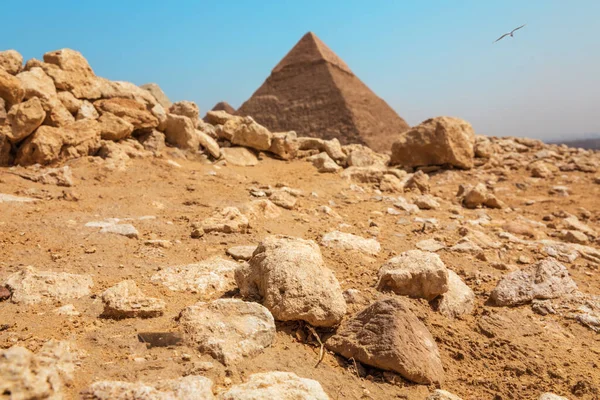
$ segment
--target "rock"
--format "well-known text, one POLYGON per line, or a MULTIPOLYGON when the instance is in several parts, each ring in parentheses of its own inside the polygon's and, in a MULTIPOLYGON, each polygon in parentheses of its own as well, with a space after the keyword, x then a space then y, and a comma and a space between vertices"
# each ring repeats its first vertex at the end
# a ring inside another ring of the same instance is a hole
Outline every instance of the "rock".
MULTIPOLYGON (((3 133, 2 127, 0 125, 0 167, 7 166, 11 165, 13 160, 13 156, 11 152, 12 148, 10 141, 8 139, 7 135, 3 133)), ((7 125, 5 129, 8 129, 7 125)))
POLYGON ((554 186, 549 189, 549 194, 553 195, 557 195, 563 197, 568 197, 569 195, 569 188, 565 186, 554 186))
POLYGON ((438 349, 434 339, 428 330, 410 310, 404 301, 399 298, 390 298, 377 301, 343 323, 334 336, 327 340, 326 347, 330 350, 341 355, 346 358, 352 358, 364 364, 385 370, 397 372, 405 378, 417 383, 424 384, 441 383, 444 379, 444 372, 438 349))
POLYGON ((295 206, 298 200, 294 196, 287 192, 283 191, 277 191, 269 197, 270 201, 276 205, 285 209, 292 210, 295 206))
POLYGON ((347 153, 346 163, 348 166, 365 167, 375 165, 387 166, 389 160, 389 156, 377 153, 366 146, 355 144, 343 146, 343 151, 347 153))
POLYGON ((169 113, 179 115, 186 116, 194 122, 199 119, 199 109, 197 105, 193 102, 189 101, 180 101, 171 105, 169 109, 169 113))
POLYGON ((156 117, 159 122, 159 123, 156 129, 162 132, 166 130, 167 125, 168 115, 166 111, 160 104, 155 104, 150 110, 150 111, 154 117, 156 117))
POLYGON ((4 285, 9 288, 12 294, 11 301, 14 303, 29 305, 39 303, 45 303, 62 302, 73 299, 77 299, 89 295, 93 283, 92 278, 88 275, 81 275, 62 272, 40 271, 32 267, 24 267, 24 268, 8 277, 4 285))
POLYGON ((541 178, 549 178, 553 177, 554 173, 553 172, 547 164, 543 162, 535 162, 530 168, 531 175, 532 177, 541 178))
POLYGON ((135 127, 128 121, 109 112, 105 112, 99 117, 101 139, 106 140, 119 141, 130 137, 135 127))
POLYGON ((272 133, 271 145, 268 152, 275 154, 284 160, 290 160, 295 158, 298 150, 298 145, 296 132, 293 131, 285 132, 272 133))
POLYGON ((76 116, 76 120, 87 119, 98 119, 100 115, 99 114, 97 110, 95 108, 93 104, 86 100, 83 100, 81 105, 77 112, 76 116))
POLYGON ((6 50, 4 51, 0 51, 0 68, 3 68, 7 72, 12 75, 17 75, 20 71, 23 65, 23 56, 15 50, 6 50))
POLYGON ((585 233, 579 231, 567 230, 569 231, 565 231, 562 235, 562 239, 567 242, 581 244, 585 244, 589 243, 589 239, 585 233))
POLYGON ((445 244, 444 244, 440 242, 435 239, 428 239, 417 242, 415 246, 420 250, 421 250, 429 252, 436 252, 438 251, 446 248, 445 244))
POLYGON ((573 292, 578 289, 576 283, 572 280, 566 267, 552 258, 548 258, 535 264, 520 270, 515 271, 504 276, 490 295, 490 301, 497 306, 513 306, 530 302, 535 299, 548 299, 557 298, 573 292))
POLYGON ((199 144, 213 157, 218 160, 221 154, 220 148, 217 142, 211 137, 205 133, 199 130, 195 130, 199 140, 199 144))
POLYGON ((61 102, 65 107, 71 114, 77 114, 83 104, 83 101, 76 98, 71 92, 65 91, 58 91, 57 96, 61 102))
POLYGON ((393 143, 390 164, 412 167, 435 165, 448 165, 470 170, 473 166, 475 136, 472 126, 467 122, 458 118, 446 117, 439 117, 425 120, 419 125, 401 134, 399 140, 393 143))
POLYGON ((262 298, 262 304, 269 309, 277 320, 285 321, 302 320, 314 326, 330 327, 339 324, 346 311, 346 306, 340 286, 333 272, 326 267, 319 248, 315 242, 287 236, 269 236, 262 241, 254 253, 247 268, 242 268, 236 272, 236 280, 243 296, 262 298))
POLYGON ((204 121, 213 125, 224 125, 227 121, 238 118, 238 117, 224 110, 211 110, 205 115, 204 121))
POLYGON ((184 332, 185 341, 203 353, 207 353, 225 365, 230 366, 246 358, 256 356, 273 343, 276 332, 273 316, 266 308, 257 303, 246 302, 236 299, 219 299, 208 303, 200 302, 186 308, 179 314, 179 322, 184 332))
POLYGON ((274 399, 281 400, 329 400, 329 398, 317 381, 300 377, 291 372, 283 372, 276 371, 271 372, 251 374, 246 383, 235 385, 218 396, 218 400, 270 400, 274 399))
POLYGON ((240 260, 249 261, 252 256, 257 247, 258 246, 252 245, 247 246, 235 246, 227 249, 226 253, 236 260, 240 260))
POLYGON ((25 92, 21 81, 16 77, 12 75, 2 68, 0 66, 0 96, 7 104, 8 108, 13 105, 21 102, 25 96, 25 92))
POLYGON ((252 148, 258 150, 269 150, 271 146, 272 135, 269 130, 256 122, 250 117, 237 117, 227 121, 218 132, 219 137, 229 140, 232 144, 252 148))
POLYGON ((343 169, 338 165, 324 152, 323 152, 316 155, 309 157, 307 161, 311 161, 313 165, 317 168, 318 172, 325 173, 334 173, 343 169))
POLYGON ((63 390, 65 386, 72 384, 76 365, 79 361, 79 354, 69 342, 50 340, 44 344, 36 354, 23 347, 15 346, 0 351, 0 392, 8 399, 62 399, 66 395, 63 390))
POLYGON ((129 224, 111 224, 101 228, 100 233, 107 233, 116 234, 130 238, 139 238, 139 233, 133 225, 129 224))
POLYGON ((429 301, 448 291, 449 285, 448 271, 445 265, 437 254, 418 250, 409 250, 387 261, 379 270, 379 279, 377 285, 377 289, 381 291, 389 290, 400 295, 404 295, 416 298, 424 298, 429 301))
POLYGON ((458 196, 462 198, 462 202, 465 207, 472 209, 483 206, 491 208, 502 208, 502 204, 493 194, 489 193, 485 185, 480 183, 473 187, 469 185, 460 187, 459 190, 458 196))
POLYGON ((486 159, 491 158, 494 153, 494 146, 490 140, 486 137, 480 136, 476 136, 476 142, 474 148, 475 157, 486 159))
POLYGON ((449 251, 453 252, 464 253, 482 253, 483 249, 475 243, 471 241, 468 237, 464 237, 459 240, 455 245, 449 248, 449 251))
POLYGON ((148 91, 165 110, 167 110, 171 107, 172 103, 161 89, 158 84, 154 83, 150 83, 139 86, 141 88, 148 91))
POLYGON ((437 310, 442 314, 449 318, 456 318, 463 315, 473 313, 475 297, 473 292, 462 280, 456 273, 451 270, 448 270, 448 291, 441 295, 437 304, 437 310))
POLYGON ((165 149, 166 145, 165 144, 165 135, 157 130, 153 130, 149 132, 142 135, 137 138, 142 145, 146 150, 151 151, 155 153, 158 153, 165 149))
POLYGON ((409 214, 414 214, 419 212, 419 209, 416 205, 408 203, 408 202, 405 198, 400 196, 399 198, 398 196, 398 201, 393 204, 395 208, 396 207, 402 210, 407 212, 409 214))
POLYGON ((107 113, 111 113, 123 119, 133 125, 134 130, 150 130, 158 127, 159 123, 158 119, 149 111, 146 109, 145 105, 133 99, 119 98, 113 98, 94 101, 94 105, 101 114, 107 113))
POLYGON ((416 189, 422 193, 429 193, 430 189, 429 181, 430 179, 428 175, 422 171, 418 171, 412 175, 406 182, 403 188, 410 190, 416 189))
POLYGON ((462 400, 461 398, 449 392, 444 390, 436 389, 433 393, 428 396, 426 400, 462 400))
POLYGON ((197 150, 199 146, 200 138, 195 128, 195 125, 191 119, 185 116, 173 114, 168 114, 165 132, 165 136, 166 142, 182 149, 197 150))
POLYGON ((321 245, 338 250, 349 251, 357 251, 372 255, 376 255, 380 252, 381 247, 378 241, 374 239, 368 239, 355 235, 338 231, 332 231, 332 232, 325 234, 321 240, 321 245))
POLYGON ((48 75, 52 78, 57 89, 61 90, 70 91, 76 98, 92 100, 102 97, 102 91, 101 80, 97 79, 92 69, 87 61, 80 52, 69 49, 62 49, 44 54, 44 63, 40 63, 40 65, 48 75))
POLYGON ((379 187, 381 191, 385 192, 400 193, 404 191, 404 184, 399 178, 395 176, 390 174, 385 174, 382 178, 379 184, 379 187))
POLYGON ((258 164, 258 159, 252 152, 247 149, 243 147, 233 147, 229 148, 222 148, 221 151, 223 158, 229 163, 238 166, 254 166, 258 164))
POLYGON ((568 400, 568 398, 566 397, 559 396, 555 394, 551 393, 548 392, 541 395, 540 396, 538 400, 568 400))
POLYGON ((103 78, 98 78, 101 83, 102 91, 102 97, 105 99, 109 99, 120 98, 133 100, 144 106, 146 110, 152 110, 158 103, 154 97, 147 91, 130 82, 118 81, 109 81, 103 78))
POLYGON ((235 272, 240 266, 239 264, 219 257, 213 257, 198 263, 180 266, 167 267, 162 269, 151 277, 152 282, 161 284, 173 291, 187 291, 199 295, 200 299, 204 301, 212 300, 220 297, 226 293, 234 290, 237 286, 235 280, 235 272))
POLYGON ((329 140, 325 140, 317 138, 309 137, 299 137, 298 140, 299 150, 317 150, 320 152, 326 152, 332 160, 339 162, 345 161, 347 157, 343 151, 340 143, 338 139, 336 138, 329 140))
POLYGON ((440 204, 437 202, 435 197, 427 194, 425 195, 417 196, 413 201, 416 206, 423 210, 435 210, 440 208, 440 204))
POLYGON ((247 217, 239 211, 239 209, 235 207, 227 207, 215 214, 211 217, 204 220, 201 225, 205 233, 213 232, 234 233, 246 233, 249 226, 249 222, 247 217))
POLYGON ((4 194, 0 193, 0 203, 32 203, 38 201, 38 199, 24 197, 11 195, 9 194, 4 194))
POLYGON ((34 97, 22 103, 13 106, 7 114, 7 120, 11 128, 7 137, 13 143, 18 143, 35 131, 42 123, 45 120, 46 114, 38 97, 34 97))
POLYGON ((281 208, 277 206, 269 200, 265 199, 258 199, 260 200, 255 200, 249 203, 244 206, 244 213, 248 214, 251 218, 256 219, 274 219, 280 217, 282 213, 281 208))
POLYGON ((43 184, 61 186, 66 187, 70 187, 74 185, 72 171, 69 166, 65 166, 58 168, 41 168, 38 164, 22 172, 23 171, 14 167, 13 170, 16 174, 34 182, 38 182, 43 184))
POLYGON ((569 229, 579 231, 592 237, 596 237, 596 233, 594 230, 574 216, 570 216, 562 220, 568 230, 569 229))
POLYGON ((139 382, 133 383, 117 381, 99 381, 94 383, 82 393, 82 400, 191 400, 211 400, 215 398, 212 391, 213 383, 210 379, 202 376, 190 375, 177 379, 169 380, 161 380, 148 384, 139 382))
POLYGON ((125 280, 110 288, 102 293, 102 300, 104 305, 103 317, 118 319, 123 318, 148 318, 161 316, 165 308, 165 302, 162 300, 145 296, 133 280, 125 280))
POLYGON ((73 123, 75 120, 73 116, 61 101, 58 95, 52 79, 40 68, 36 67, 20 73, 16 76, 20 81, 25 92, 25 99, 30 99, 35 97, 39 98, 46 113, 46 117, 44 121, 44 125, 59 127, 73 123))
POLYGON ((54 314, 68 316, 80 316, 81 314, 82 313, 78 312, 72 304, 67 304, 67 305, 54 309, 53 312, 54 314))

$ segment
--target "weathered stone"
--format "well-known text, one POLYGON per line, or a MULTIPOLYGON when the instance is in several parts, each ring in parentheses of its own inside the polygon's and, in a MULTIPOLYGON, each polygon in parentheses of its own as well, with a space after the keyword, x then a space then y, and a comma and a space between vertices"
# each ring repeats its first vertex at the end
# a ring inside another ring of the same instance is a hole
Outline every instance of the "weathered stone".
POLYGON ((178 379, 168 380, 161 380, 150 383, 135 382, 135 383, 116 381, 100 381, 94 383, 82 393, 82 400, 211 400, 215 398, 212 391, 213 383, 210 379, 202 376, 189 375, 178 379))
POLYGON ((211 217, 204 220, 201 225, 203 230, 207 233, 211 232, 236 233, 244 233, 247 231, 249 224, 248 218, 235 207, 226 207, 221 211, 216 213, 211 217))
POLYGON ((123 318, 132 318, 136 317, 143 318, 148 318, 160 316, 163 314, 165 307, 165 302, 162 300, 145 296, 133 280, 125 280, 110 288, 102 293, 102 298, 104 305, 104 309, 103 316, 116 319, 123 318))
POLYGON ((139 238, 139 233, 133 225, 129 224, 111 224, 101 228, 100 233, 107 233, 116 234, 130 238, 139 238))
POLYGON ((205 122, 209 123, 213 125, 224 125, 227 121, 238 118, 238 117, 231 114, 223 110, 212 110, 206 113, 205 119, 204 117, 205 122))
POLYGON ((325 173, 334 173, 343 169, 333 160, 328 156, 326 152, 323 152, 316 155, 309 157, 307 161, 311 161, 313 165, 317 168, 318 172, 325 173))
POLYGON ((298 137, 299 150, 317 150, 320 152, 326 152, 329 156, 329 157, 335 161, 341 162, 346 160, 347 156, 343 151, 340 143, 338 139, 336 138, 329 140, 325 140, 317 138, 309 137, 298 137))
POLYGON ((77 299, 90 294, 90 290, 93 285, 92 278, 88 275, 79 275, 62 272, 40 271, 32 267, 24 267, 24 268, 8 277, 5 284, 12 293, 11 301, 15 303, 31 305, 29 304, 60 302, 73 299, 77 299))
POLYGON ((379 183, 387 172, 386 169, 380 166, 372 166, 368 167, 348 167, 339 175, 343 178, 353 181, 364 183, 379 183))
POLYGON ((404 186, 405 189, 412 190, 416 189, 422 193, 427 193, 430 191, 430 187, 429 180, 430 180, 429 175, 420 170, 408 178, 404 186))
POLYGON ((298 144, 296 132, 292 131, 284 132, 272 133, 272 138, 271 145, 268 151, 276 155, 285 160, 295 159, 298 149, 298 144))
POLYGON ((505 276, 498 284, 491 294, 490 297, 491 302, 499 306, 513 306, 530 302, 535 299, 548 299, 557 298, 573 292, 578 289, 576 283, 572 280, 566 267, 552 258, 548 258, 521 270, 515 271, 505 276))
POLYGON ((229 148, 222 148, 221 151, 223 158, 229 163, 233 165, 240 166, 254 166, 258 164, 258 160, 254 153, 243 147, 233 147, 229 148))
POLYGON ((180 101, 171 105, 169 109, 169 113, 179 115, 185 116, 189 118, 194 122, 199 119, 199 108, 194 102, 190 101, 180 101))
POLYGON ((102 97, 102 87, 101 82, 95 75, 92 69, 87 61, 80 52, 69 49, 62 49, 44 54, 44 62, 39 65, 52 78, 57 89, 61 90, 70 91, 76 98, 92 100, 102 97))
POLYGON ((377 286, 378 290, 390 290, 399 295, 404 295, 416 298, 424 298, 429 301, 448 291, 448 270, 440 258, 437 254, 418 250, 409 250, 387 261, 379 270, 379 280, 377 286))
POLYGON ((199 148, 200 139, 195 128, 193 121, 189 118, 185 116, 173 114, 168 114, 165 132, 165 138, 167 143, 183 149, 196 150, 199 148))
POLYGON ((327 340, 326 345, 328 349, 347 358, 352 358, 364 364, 387 370, 397 372, 405 378, 414 382, 423 384, 440 383, 444 381, 444 373, 441 360, 435 340, 420 320, 412 313, 403 300, 396 298, 390 298, 375 302, 353 317, 343 323, 334 336, 327 340))
POLYGON ((297 200, 294 196, 287 192, 283 191, 278 191, 273 193, 269 198, 273 203, 280 207, 291 210, 296 206, 297 200))
POLYGON ((470 170, 473 166, 475 135, 473 129, 469 123, 461 119, 449 117, 437 117, 425 121, 419 125, 401 134, 400 139, 392 145, 392 151, 391 164, 413 167, 435 165, 449 165, 470 170))
POLYGON ((32 203, 38 201, 37 199, 25 197, 11 195, 9 194, 4 194, 0 193, 0 203, 32 203))
POLYGON ((0 67, 0 98, 4 99, 8 106, 20 103, 24 99, 25 93, 22 82, 16 77, 7 72, 4 68, 0 67))
POLYGON ((171 107, 172 103, 166 95, 159 86, 158 84, 154 83, 149 83, 140 86, 140 88, 148 91, 165 110, 167 110, 171 107))
POLYGON ((179 266, 168 267, 162 269, 151 277, 152 282, 159 283, 174 291, 187 291, 199 295, 200 299, 204 301, 212 300, 220 297, 224 294, 236 288, 235 276, 235 272, 240 266, 238 263, 223 259, 219 257, 213 257, 198 263, 179 266))
POLYGON ((426 251, 429 252, 436 252, 445 248, 446 248, 445 244, 444 244, 440 242, 435 239, 428 239, 417 242, 415 246, 420 250, 426 251))
POLYGON ((293 373, 276 371, 271 372, 251 374, 246 383, 235 385, 218 396, 218 400, 270 400, 274 399, 281 400, 329 400, 329 398, 317 381, 300 377, 293 373))
POLYGON ((419 212, 419 208, 415 205, 408 202, 405 198, 400 196, 399 198, 398 196, 398 201, 393 204, 395 208, 396 207, 402 210, 407 212, 409 214, 415 214, 419 212))
POLYGON ((101 139, 106 140, 119 141, 130 137, 135 127, 128 121, 109 112, 105 112, 99 117, 101 139))
POLYGON ((334 326, 340 322, 346 311, 346 306, 340 286, 332 271, 326 267, 317 244, 312 241, 285 236, 269 236, 260 243, 247 268, 241 268, 236 273, 236 280, 243 296, 258 297, 262 298, 262 302, 273 314, 276 319, 282 321, 303 320, 315 326, 334 326))
POLYGON ((486 187, 483 183, 480 183, 475 186, 468 185, 459 187, 458 197, 462 197, 462 202, 465 207, 472 209, 483 206, 491 208, 502 208, 502 204, 493 194, 489 193, 486 187))
POLYGON ((248 246, 235 246, 227 249, 226 253, 236 260, 243 260, 247 261, 250 260, 253 254, 257 247, 256 245, 250 245, 248 246))
POLYGON ((475 296, 473 292, 462 280, 456 273, 451 270, 448 270, 448 291, 441 295, 437 304, 437 310, 448 318, 455 318, 467 314, 473 313, 475 296))
POLYGON ((213 157, 217 159, 220 157, 221 153, 220 148, 217 142, 211 137, 205 133, 199 130, 195 130, 198 137, 200 146, 201 146, 213 157))
POLYGON ((147 130, 157 128, 159 124, 158 120, 151 112, 146 109, 145 105, 133 99, 119 98, 113 98, 94 101, 94 105, 101 114, 108 112, 113 114, 125 120, 133 125, 135 130, 147 130))
POLYGON ((156 130, 152 130, 152 131, 139 136, 138 138, 139 142, 143 145, 144 149, 157 153, 161 151, 166 148, 165 140, 165 136, 163 133, 156 130))
POLYGON ((77 114, 83 103, 83 101, 76 98, 71 92, 65 91, 58 91, 57 96, 61 102, 71 114, 77 114))
POLYGON ((77 112, 76 116, 76 120, 87 119, 98 119, 100 116, 93 104, 86 100, 83 100, 80 107, 77 112))
POLYGON ((355 235, 338 231, 334 231, 324 235, 321 241, 321 245, 331 248, 344 251, 357 251, 371 255, 377 255, 382 247, 376 239, 368 239, 355 235))
POLYGON ((6 50, 4 51, 0 51, 0 68, 4 68, 9 74, 13 75, 17 75, 20 71, 23 65, 23 56, 15 50, 6 50))
POLYGON ((541 395, 540 396, 538 400, 568 400, 568 398, 566 397, 559 396, 555 394, 551 393, 548 392, 541 395))
POLYGON ((191 346, 196 347, 200 352, 209 354, 219 361, 226 365, 232 365, 248 357, 255 357, 274 342, 276 332, 274 320, 269 310, 257 303, 244 301, 236 299, 219 299, 208 303, 200 302, 186 308, 180 313, 179 322, 184 332, 185 341, 191 346))
POLYGON ((581 244, 585 244, 589 243, 589 239, 587 235, 585 233, 578 231, 568 230, 567 232, 566 230, 562 236, 562 239, 567 242, 581 244))
POLYGON ((8 138, 12 143, 18 143, 35 131, 42 123, 45 120, 46 114, 38 97, 34 97, 24 102, 13 106, 7 114, 7 120, 11 127, 8 138))
POLYGON ((594 230, 574 216, 569 216, 563 220, 564 226, 568 229, 579 231, 584 233, 592 237, 596 237, 596 233, 594 230))
POLYGON ((281 208, 275 205, 274 203, 267 199, 259 199, 246 204, 243 208, 244 212, 249 216, 254 219, 274 219, 280 217, 282 213, 281 208))
MULTIPOLYGON (((7 134, 3 133, 2 127, 0 127, 0 167, 4 166, 8 166, 12 164, 13 158, 11 151, 12 147, 7 134)), ((10 128, 6 127, 7 131, 10 128)))
POLYGON ((425 195, 418 196, 413 200, 414 204, 422 210, 435 210, 440 208, 440 204, 439 203, 434 196, 427 194, 425 195))
POLYGON ((236 117, 227 120, 220 128, 217 132, 220 137, 230 141, 233 144, 241 146, 248 147, 258 150, 270 150, 272 135, 265 127, 255 122, 251 117, 236 117))
POLYGON ((462 400, 461 398, 447 391, 439 389, 436 389, 433 393, 428 396, 426 400, 462 400))

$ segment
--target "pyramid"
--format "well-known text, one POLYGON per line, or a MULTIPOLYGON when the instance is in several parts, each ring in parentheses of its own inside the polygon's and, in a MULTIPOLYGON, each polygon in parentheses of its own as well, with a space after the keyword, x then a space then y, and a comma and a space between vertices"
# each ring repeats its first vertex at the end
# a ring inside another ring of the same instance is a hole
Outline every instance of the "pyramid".
POLYGON ((213 107, 211 111, 224 111, 230 114, 235 114, 235 110, 229 103, 225 102, 219 102, 213 107))
POLYGON ((346 63, 342 60, 313 33, 309 31, 277 65, 263 84, 237 111, 238 115, 251 116, 258 122, 275 132, 294 130, 300 136, 307 136, 327 139, 338 138, 342 144, 360 143, 366 145, 377 151, 389 152, 397 135, 409 128, 408 124, 383 100, 376 95, 359 79, 355 76, 346 63))

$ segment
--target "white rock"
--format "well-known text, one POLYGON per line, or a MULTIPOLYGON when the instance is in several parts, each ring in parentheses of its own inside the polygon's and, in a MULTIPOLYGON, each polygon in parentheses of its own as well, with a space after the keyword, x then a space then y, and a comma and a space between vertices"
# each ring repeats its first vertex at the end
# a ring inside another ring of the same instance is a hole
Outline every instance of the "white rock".
POLYGON ((438 389, 428 396, 426 400, 462 400, 461 398, 447 391, 438 389))
POLYGON ((559 396, 555 394, 551 393, 548 392, 541 395, 540 396, 538 400, 568 400, 568 398, 566 397, 559 396))
POLYGON ((448 270, 448 291, 441 295, 437 307, 438 311, 449 318, 455 318, 467 314, 472 314, 474 307, 475 296, 473 292, 462 280, 456 273, 451 270, 448 270))
POLYGON ((348 251, 351 250, 357 251, 372 255, 377 255, 381 249, 379 242, 374 239, 368 239, 355 235, 338 231, 334 231, 324 235, 320 242, 323 246, 335 249, 348 251))
POLYGON ((109 233, 121 235, 130 238, 138 238, 139 234, 137 230, 133 225, 129 224, 114 224, 116 225, 111 225, 101 228, 100 233, 109 233))
POLYGON ((36 199, 16 196, 8 194, 4 194, 0 193, 0 203, 6 202, 7 203, 11 202, 24 203, 29 203, 39 201, 36 199))
POLYGON ((209 400, 214 399, 212 388, 213 384, 211 380, 205 377, 190 375, 179 379, 158 381, 151 384, 143 383, 139 382, 133 383, 117 381, 101 381, 93 383, 83 394, 83 398, 87 400, 209 400))
POLYGON ((293 373, 274 371, 276 372, 259 373, 251 375, 245 383, 233 386, 232 388, 218 396, 218 400, 322 400, 329 400, 329 398, 317 381, 300 377, 293 373))

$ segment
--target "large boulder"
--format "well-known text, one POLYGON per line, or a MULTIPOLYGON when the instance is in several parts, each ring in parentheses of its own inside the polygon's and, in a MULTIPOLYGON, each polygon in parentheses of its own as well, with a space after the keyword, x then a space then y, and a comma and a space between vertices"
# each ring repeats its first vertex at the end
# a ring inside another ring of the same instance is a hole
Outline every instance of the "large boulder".
POLYGON ((140 86, 140 88, 148 91, 165 110, 167 110, 171 107, 172 103, 167 96, 163 91, 158 84, 154 83, 149 83, 140 86))
POLYGON ((380 290, 389 290, 400 295, 404 295, 416 298, 423 298, 429 301, 448 291, 448 271, 445 265, 438 255, 434 253, 417 250, 409 250, 387 261, 379 270, 379 280, 376 287, 380 290))
POLYGON ((7 138, 13 143, 18 143, 35 131, 42 123, 45 120, 46 114, 38 97, 33 97, 27 101, 13 106, 7 114, 7 120, 11 127, 10 134, 7 138))
POLYGON ((187 117, 191 119, 195 123, 199 118, 199 108, 194 102, 190 101, 179 101, 179 102, 172 104, 169 109, 169 113, 178 115, 182 115, 187 117))
POLYGON ((254 166, 258 164, 258 160, 256 156, 251 151, 244 147, 231 147, 227 148, 222 148, 221 153, 223 157, 227 163, 238 166, 254 166))
POLYGON ((272 133, 272 137, 271 144, 269 151, 284 160, 289 160, 295 158, 298 150, 298 145, 296 132, 292 131, 287 132, 282 132, 272 133))
POLYGON ((9 276, 4 284, 12 293, 11 302, 22 304, 28 304, 62 302, 83 297, 89 295, 93 282, 92 278, 88 275, 81 275, 62 272, 43 271, 39 271, 32 267, 26 267, 21 270, 9 276))
POLYGON ((71 92, 76 98, 81 99, 95 100, 103 96, 102 82, 95 74, 87 61, 80 52, 69 49, 61 49, 44 54, 43 58, 45 62, 38 62, 38 64, 53 80, 57 89, 71 92))
POLYGON ((132 124, 135 130, 150 130, 158 127, 159 123, 158 119, 141 103, 133 99, 119 98, 113 98, 111 99, 106 99, 98 100, 93 104, 101 114, 108 112, 113 114, 123 119, 132 124))
POLYGON ((311 379, 302 378, 291 372, 285 372, 276 371, 270 372, 252 374, 245 383, 236 385, 232 387, 218 396, 218 400, 270 400, 274 399, 281 400, 329 400, 329 398, 322 388, 319 382, 311 379))
POLYGON ((190 375, 176 379, 155 381, 151 383, 112 381, 98 381, 89 386, 82 394, 82 400, 190 400, 211 400, 215 398, 212 391, 213 383, 210 379, 202 376, 190 375))
POLYGON ((396 298, 389 298, 375 302, 341 325, 336 334, 326 341, 326 345, 328 349, 347 358, 352 358, 367 365, 396 372, 405 378, 414 382, 424 384, 441 383, 444 379, 444 372, 439 352, 434 339, 426 327, 410 310, 403 300, 396 298))
POLYGON ((181 149, 196 150, 199 148, 199 143, 200 139, 196 131, 194 122, 186 116, 173 114, 168 114, 166 123, 165 136, 166 142, 181 149))
POLYGON ((274 342, 276 331, 273 316, 266 308, 257 303, 244 301, 237 299, 221 299, 210 302, 200 302, 186 308, 180 313, 179 322, 184 332, 184 339, 191 346, 197 348, 200 352, 209 354, 219 361, 226 365, 232 365, 248 357, 253 357, 259 354, 274 342))
POLYGON ((435 165, 449 165, 470 170, 473 166, 475 136, 472 126, 467 122, 458 118, 446 117, 438 117, 424 121, 419 125, 401 134, 400 138, 392 146, 391 164, 411 167, 435 165))
POLYGON ((102 140, 106 140, 119 141, 130 137, 135 128, 133 124, 123 118, 119 117, 112 113, 108 112, 104 112, 97 121, 100 123, 100 134, 102 140))
POLYGON ((269 236, 260 243, 247 267, 239 269, 236 273, 236 280, 243 296, 260 298, 263 305, 271 311, 275 319, 283 321, 303 320, 312 325, 327 327, 337 325, 346 313, 346 305, 341 288, 333 272, 326 267, 319 248, 315 242, 287 236, 269 236))
POLYGON ((226 121, 217 131, 218 136, 229 141, 233 144, 241 146, 248 147, 258 150, 270 150, 272 139, 272 135, 269 130, 256 122, 250 117, 235 117, 226 121))
POLYGON ((513 306, 531 302, 536 299, 551 299, 561 297, 577 290, 577 284, 572 280, 566 267, 553 258, 547 258, 535 264, 520 270, 510 273, 503 278, 492 292, 490 296, 490 301, 494 304, 500 306, 513 306))
POLYGON ((102 300, 104 304, 104 309, 103 316, 116 319, 138 317, 143 318, 156 317, 162 315, 165 308, 165 304, 163 300, 145 296, 133 280, 125 280, 110 288, 102 293, 102 300))
POLYGON ((24 89, 21 81, 16 77, 12 75, 5 70, 0 66, 0 98, 4 99, 8 106, 16 104, 22 101, 25 95, 24 89))
POLYGON ((0 51, 0 68, 4 68, 9 74, 15 75, 19 73, 23 65, 23 56, 18 52, 14 50, 6 50, 4 51, 0 51))
POLYGON ((195 130, 198 137, 200 146, 201 146, 213 157, 217 159, 220 157, 221 153, 220 148, 217 142, 211 137, 207 134, 199 130, 195 130))

